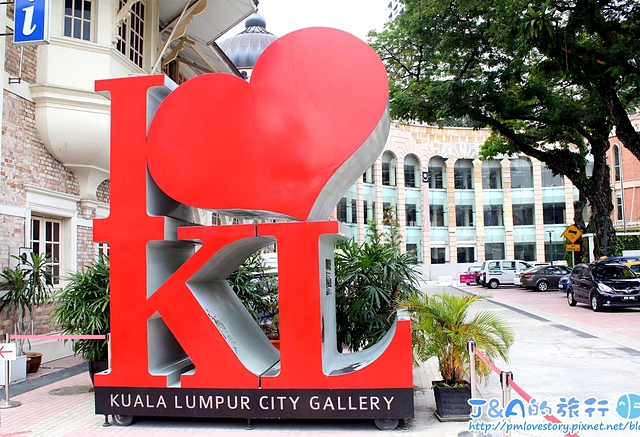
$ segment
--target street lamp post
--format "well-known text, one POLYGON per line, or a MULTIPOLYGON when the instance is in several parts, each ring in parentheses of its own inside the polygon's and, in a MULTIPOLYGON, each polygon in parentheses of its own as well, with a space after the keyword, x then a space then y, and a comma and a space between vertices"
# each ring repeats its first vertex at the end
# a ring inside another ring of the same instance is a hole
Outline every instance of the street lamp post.
POLYGON ((551 265, 553 265, 553 258, 554 252, 552 244, 552 235, 553 231, 547 231, 548 235, 549 233, 550 252, 550 257, 551 265))

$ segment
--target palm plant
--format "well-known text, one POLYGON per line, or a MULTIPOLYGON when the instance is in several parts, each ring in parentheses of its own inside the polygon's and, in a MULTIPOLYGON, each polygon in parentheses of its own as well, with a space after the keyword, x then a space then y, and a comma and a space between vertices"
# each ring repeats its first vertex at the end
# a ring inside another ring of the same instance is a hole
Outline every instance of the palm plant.
POLYGON ((227 278, 227 282, 244 305, 247 310, 269 338, 274 339, 279 337, 278 326, 278 289, 277 276, 269 274, 264 260, 259 251, 248 258, 227 278))
MULTIPOLYGON (((33 325, 32 313, 35 307, 46 304, 52 292, 53 277, 47 264, 48 257, 34 252, 20 257, 13 256, 18 262, 17 266, 13 268, 6 267, 0 274, 1 281, 0 290, 7 291, 2 297, 0 303, 0 311, 6 308, 14 324, 14 334, 20 334, 26 332, 28 324, 33 325)), ((23 343, 18 342, 19 355, 23 355, 23 343)))
POLYGON ((345 346, 353 351, 361 350, 379 341, 391 327, 395 310, 399 301, 407 298, 418 291, 419 274, 415 268, 415 258, 410 254, 401 254, 399 250, 399 239, 394 237, 394 222, 392 219, 386 240, 391 244, 385 244, 382 240, 382 235, 375 222, 370 222, 368 228, 370 240, 359 245, 353 239, 340 244, 335 254, 335 276, 337 339, 339 346, 345 346))
MULTIPOLYGON (((492 362, 499 357, 506 361, 508 360, 508 351, 514 340, 514 331, 501 317, 489 311, 477 311, 474 316, 469 315, 470 306, 484 297, 480 295, 454 295, 445 292, 433 295, 417 293, 400 303, 400 307, 409 309, 413 317, 413 343, 414 361, 423 362, 433 357, 437 357, 441 374, 446 385, 453 386, 468 384, 470 359, 467 347, 468 341, 473 340, 477 349, 492 362)), ((485 363, 475 359, 476 374, 479 380, 486 379, 492 370, 485 363)))
MULTIPOLYGON (((110 332, 110 297, 109 293, 110 273, 108 256, 100 255, 95 261, 80 271, 71 273, 65 278, 68 282, 66 286, 53 296, 53 301, 56 305, 51 314, 52 321, 60 326, 62 333, 69 335, 104 335, 110 332)), ((72 340, 72 349, 75 354, 80 354, 85 360, 92 361, 106 360, 108 355, 108 348, 106 340, 72 340)))

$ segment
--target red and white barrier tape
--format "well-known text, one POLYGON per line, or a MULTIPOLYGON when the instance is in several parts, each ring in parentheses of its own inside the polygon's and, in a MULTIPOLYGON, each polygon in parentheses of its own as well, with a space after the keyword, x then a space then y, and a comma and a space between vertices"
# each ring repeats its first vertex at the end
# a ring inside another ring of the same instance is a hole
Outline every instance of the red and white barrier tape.
POLYGON ((10 333, 9 338, 11 340, 44 340, 48 339, 57 340, 104 340, 108 337, 105 335, 11 335, 10 333))
MULTIPOLYGON (((511 387, 529 404, 532 398, 532 397, 527 393, 508 376, 509 381, 508 382, 510 387, 511 387)), ((501 375, 502 371, 490 361, 474 346, 473 350, 474 350, 475 355, 479 358, 493 370, 496 374, 501 375)), ((559 419, 552 415, 545 415, 544 418, 548 421, 552 423, 562 423, 559 419)), ((579 437, 578 434, 567 433, 565 437, 579 437)))

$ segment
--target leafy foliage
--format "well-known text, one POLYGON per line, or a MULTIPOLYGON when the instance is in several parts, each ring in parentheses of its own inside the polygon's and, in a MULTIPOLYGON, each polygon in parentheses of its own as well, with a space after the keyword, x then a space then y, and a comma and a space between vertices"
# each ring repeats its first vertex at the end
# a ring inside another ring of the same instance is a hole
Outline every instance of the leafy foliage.
POLYGON ((385 63, 389 73, 392 116, 398 119, 446 125, 461 120, 488 127, 492 134, 480 153, 483 158, 523 153, 544 162, 554 173, 567 176, 589 203, 592 215, 587 231, 595 232, 595 256, 613 249, 616 236, 609 216, 613 208, 606 154, 609 147, 608 136, 614 126, 621 142, 640 159, 640 136, 632 127, 627 113, 640 105, 640 76, 637 61, 640 50, 640 8, 635 0, 605 0, 601 2, 558 0, 519 0, 500 2, 493 0, 471 0, 463 2, 432 0, 405 0, 405 11, 380 33, 370 33, 370 41, 385 63), (585 170, 589 153, 593 159, 593 172, 589 177, 585 170))
POLYGON ((248 258, 231 274, 227 280, 232 289, 247 309, 256 322, 260 325, 267 336, 272 337, 278 337, 278 290, 277 277, 268 273, 266 263, 258 251, 248 258))
POLYGON ((337 337, 338 345, 344 346, 353 351, 361 350, 380 340, 390 328, 398 301, 405 298, 417 291, 419 272, 414 268, 415 258, 409 254, 400 254, 398 235, 393 228, 397 222, 391 219, 387 240, 393 244, 386 245, 382 240, 382 234, 374 221, 368 224, 368 233, 370 240, 359 245, 352 239, 338 245, 335 255, 335 273, 337 337))
MULTIPOLYGON (((53 296, 53 301, 56 306, 51 314, 53 322, 60 326, 63 333, 69 335, 104 335, 110 333, 110 270, 108 257, 100 255, 96 261, 80 271, 71 273, 67 277, 68 284, 53 296)), ((74 354, 79 354, 86 360, 95 361, 108 359, 108 348, 106 340, 72 340, 72 347, 74 354)))
POLYGON ((48 267, 46 256, 32 252, 23 257, 12 256, 18 261, 18 265, 13 269, 6 267, 0 275, 3 281, 0 285, 0 290, 8 291, 2 298, 0 305, 0 311, 6 307, 9 314, 17 316, 20 321, 23 321, 27 315, 31 316, 34 307, 44 305, 48 300, 51 294, 53 279, 48 267))
MULTIPOLYGON (((514 340, 514 330, 497 315, 489 311, 479 311, 473 316, 468 315, 471 305, 483 298, 479 295, 456 295, 445 293, 431 295, 416 293, 400 303, 400 307, 406 308, 412 313, 413 321, 412 328, 414 361, 423 362, 433 357, 438 357, 439 369, 445 383, 452 386, 463 384, 469 381, 469 373, 470 359, 467 346, 469 341, 474 341, 477 349, 492 362, 499 357, 506 361, 508 352, 514 340)), ((492 370, 482 361, 475 359, 477 380, 485 380, 492 370)))
MULTIPOLYGON (((615 255, 620 256, 626 250, 640 250, 640 235, 620 235, 616 240, 616 246, 615 255)), ((627 232, 639 232, 639 229, 628 229, 627 232)))

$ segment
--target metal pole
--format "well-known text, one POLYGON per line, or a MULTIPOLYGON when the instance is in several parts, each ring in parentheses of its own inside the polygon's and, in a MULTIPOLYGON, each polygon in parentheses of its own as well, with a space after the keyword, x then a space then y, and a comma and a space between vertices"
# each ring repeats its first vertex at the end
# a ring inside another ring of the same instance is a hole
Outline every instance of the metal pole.
MULTIPOLYGON (((513 379, 513 374, 510 372, 502 371, 500 375, 500 380, 502 391, 502 406, 504 410, 506 408, 510 400, 510 385, 509 383, 510 379, 513 379)), ((503 431, 503 436, 507 435, 506 431, 503 431)))
POLYGON ((107 333, 106 336, 107 343, 108 349, 108 355, 107 359, 108 363, 108 368, 111 369, 111 355, 112 357, 111 348, 111 342, 110 333, 107 333))
MULTIPOLYGON (((13 408, 21 405, 20 401, 10 401, 10 365, 9 360, 4 360, 5 364, 5 399, 2 401, 0 401, 0 409, 13 408)), ((5 336, 6 340, 6 343, 9 343, 9 336, 8 332, 5 336)))
POLYGON ((552 232, 554 231, 547 231, 549 235, 550 251, 550 257, 551 265, 553 265, 553 260, 554 254, 552 242, 552 232))
POLYGON ((467 345, 468 347, 468 351, 470 358, 470 367, 469 371, 470 379, 471 397, 472 399, 476 397, 476 390, 477 392, 476 384, 476 380, 475 357, 475 343, 473 340, 469 340, 467 345))

